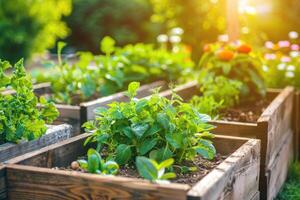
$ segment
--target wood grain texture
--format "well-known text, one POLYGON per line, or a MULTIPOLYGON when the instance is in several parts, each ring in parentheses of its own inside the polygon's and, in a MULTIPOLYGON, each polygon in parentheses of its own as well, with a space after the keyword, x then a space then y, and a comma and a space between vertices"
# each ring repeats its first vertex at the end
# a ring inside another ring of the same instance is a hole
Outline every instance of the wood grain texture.
POLYGON ((266 175, 268 183, 267 200, 271 200, 275 198, 280 190, 285 181, 287 177, 287 174, 289 167, 293 161, 293 132, 291 131, 289 132, 283 136, 282 144, 280 145, 281 149, 278 149, 275 159, 270 163, 268 165, 266 169, 266 175))
POLYGON ((206 176, 191 189, 188 194, 190 199, 208 200, 229 199, 236 199, 251 200, 253 196, 257 195, 258 189, 259 179, 260 157, 260 141, 252 139, 248 141, 217 167, 210 173, 206 176))
POLYGON ((26 142, 18 143, 20 144, 7 143, 0 145, 0 162, 3 162, 14 157, 22 155, 31 151, 33 151, 49 145, 53 144, 71 137, 71 131, 72 127, 70 125, 62 124, 64 125, 54 126, 50 126, 45 134, 40 138, 36 140, 26 142))
MULTIPOLYGON (((124 200, 129 199, 186 199, 190 186, 182 184, 154 184, 148 181, 137 179, 86 174, 75 172, 48 169, 57 166, 65 166, 69 164, 79 156, 85 155, 88 147, 82 147, 83 142, 91 134, 83 134, 64 141, 11 160, 7 162, 7 175, 8 195, 10 199, 67 199, 120 199, 124 200)), ((258 192, 259 154, 259 141, 251 139, 223 136, 218 136, 213 140, 218 152, 231 155, 221 164, 217 168, 207 175, 213 179, 220 179, 223 181, 229 177, 235 177, 226 181, 221 186, 223 191, 227 191, 228 185, 233 185, 237 184, 242 185, 239 190, 233 190, 227 194, 232 195, 233 199, 237 199, 241 196, 246 196, 246 192, 250 195, 248 199, 258 192), (249 179, 250 181, 245 182, 245 178, 249 179), (252 177, 248 177, 250 172, 252 177)), ((221 185, 217 184, 206 189, 211 193, 215 193, 221 185)), ((191 197, 202 200, 201 196, 193 195, 191 197)), ((202 188, 193 188, 193 190, 202 190, 202 188)))
MULTIPOLYGON (((217 134, 235 136, 261 139, 261 168, 260 183, 261 199, 266 199, 265 195, 270 186, 266 174, 266 168, 270 163, 274 163, 274 161, 278 155, 278 151, 282 149, 282 145, 287 145, 283 143, 284 135, 288 134, 292 131, 299 129, 295 132, 300 134, 300 99, 296 110, 297 110, 295 115, 295 106, 294 87, 287 87, 283 89, 268 89, 267 95, 267 99, 271 101, 270 105, 266 109, 262 114, 256 123, 232 122, 231 121, 215 120, 210 122, 217 127, 213 132, 217 134), (293 116, 298 116, 299 120, 296 118, 298 127, 293 124, 293 116)), ((199 90, 195 87, 196 82, 192 82, 181 86, 175 89, 180 94, 184 94, 183 99, 188 100, 194 95, 199 95, 199 90)), ((170 97, 172 91, 168 90, 160 94, 163 96, 170 97)), ((287 169, 283 169, 283 173, 287 173, 287 169)), ((281 154, 283 160, 285 155, 281 154)), ((293 155, 293 150, 289 153, 293 155)), ((272 174, 271 176, 276 176, 272 174)), ((299 99, 298 95, 297 99, 299 99)))
POLYGON ((6 180, 6 171, 5 166, 1 165, 0 166, 0 200, 4 200, 7 199, 7 195, 6 180))

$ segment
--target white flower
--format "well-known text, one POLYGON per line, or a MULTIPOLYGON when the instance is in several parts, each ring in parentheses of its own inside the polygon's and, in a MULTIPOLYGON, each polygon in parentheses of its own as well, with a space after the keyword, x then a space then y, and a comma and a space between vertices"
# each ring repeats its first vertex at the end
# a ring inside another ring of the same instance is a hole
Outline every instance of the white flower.
POLYGON ((168 40, 168 36, 164 34, 161 34, 157 36, 157 41, 160 43, 166 43, 168 40))
POLYGON ((293 65, 288 65, 287 70, 290 71, 294 71, 295 70, 295 66, 293 65))
POLYGON ((265 47, 269 49, 273 49, 274 45, 274 43, 270 41, 266 41, 265 43, 265 47))
POLYGON ((291 51, 290 54, 290 56, 294 58, 299 56, 300 55, 299 51, 291 51))
POLYGON ((224 35, 219 35, 218 37, 218 41, 223 42, 228 42, 229 40, 229 36, 226 34, 222 34, 224 35))
POLYGON ((172 35, 174 36, 170 36, 170 42, 173 43, 180 43, 181 41, 181 37, 180 37, 176 35, 172 35))
POLYGON ((181 35, 185 32, 184 31, 182 28, 178 27, 174 28, 171 30, 171 35, 181 35))
POLYGON ((294 72, 288 71, 288 73, 287 71, 285 75, 287 76, 285 77, 293 78, 295 76, 294 73, 294 72))
POLYGON ((262 69, 264 69, 262 70, 266 72, 270 69, 269 68, 267 65, 263 65, 262 69))
POLYGON ((284 70, 286 66, 286 64, 284 63, 279 63, 281 64, 277 65, 278 70, 284 70))
POLYGON ((297 39, 299 35, 298 36, 298 32, 294 31, 290 31, 292 32, 289 32, 289 38, 292 39, 297 39))

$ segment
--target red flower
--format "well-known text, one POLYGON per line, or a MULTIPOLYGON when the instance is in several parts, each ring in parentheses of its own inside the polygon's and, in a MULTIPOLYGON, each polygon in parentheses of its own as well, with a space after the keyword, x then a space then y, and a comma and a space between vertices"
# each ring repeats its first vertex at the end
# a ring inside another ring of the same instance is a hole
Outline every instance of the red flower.
POLYGON ((230 50, 223 50, 221 51, 217 54, 217 55, 220 60, 225 61, 231 61, 229 60, 233 59, 234 55, 234 52, 230 50))
POLYGON ((245 44, 243 44, 241 45, 237 48, 237 50, 240 54, 241 53, 247 54, 251 52, 252 50, 252 49, 249 45, 245 44))

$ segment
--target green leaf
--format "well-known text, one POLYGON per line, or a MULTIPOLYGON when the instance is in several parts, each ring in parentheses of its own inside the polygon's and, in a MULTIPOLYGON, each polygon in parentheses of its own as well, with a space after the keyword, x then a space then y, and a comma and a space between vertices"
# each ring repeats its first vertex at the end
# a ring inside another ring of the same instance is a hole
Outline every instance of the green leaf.
POLYGON ((161 176, 160 179, 165 180, 176 178, 176 174, 172 172, 168 172, 170 173, 166 173, 161 176))
POLYGON ((108 162, 104 163, 103 167, 105 171, 107 171, 108 174, 112 174, 113 175, 117 174, 118 170, 119 170, 119 166, 116 162, 112 161, 106 161, 108 162))
POLYGON ((140 85, 140 83, 138 82, 131 82, 128 86, 128 90, 127 94, 131 99, 135 97, 137 94, 137 90, 139 89, 140 85))
POLYGON ((157 116, 157 120, 160 125, 166 130, 170 129, 169 128, 169 121, 168 116, 164 113, 158 113, 157 116))
POLYGON ((195 147, 196 150, 198 154, 199 154, 205 158, 205 159, 209 159, 210 160, 214 158, 216 154, 216 150, 212 143, 210 143, 212 142, 204 139, 200 139, 197 147, 195 147))
POLYGON ((157 151, 157 157, 155 159, 156 161, 161 162, 168 159, 173 157, 173 154, 171 150, 167 147, 163 148, 162 148, 157 151))
POLYGON ((149 125, 148 124, 144 124, 140 123, 142 124, 133 124, 132 123, 131 128, 135 135, 139 138, 141 138, 144 134, 149 128, 149 125))
POLYGON ((144 135, 145 137, 154 135, 154 134, 158 133, 161 129, 158 123, 155 123, 151 125, 150 129, 148 129, 146 133, 144 135))
POLYGON ((144 178, 152 181, 157 179, 158 172, 153 161, 145 157, 136 157, 136 166, 140 175, 144 178))
POLYGON ((105 116, 103 115, 107 112, 107 108, 103 107, 96 107, 98 108, 94 109, 94 113, 98 116, 105 116))
POLYGON ((139 146, 139 151, 140 155, 144 155, 150 151, 150 150, 154 148, 157 143, 158 139, 156 138, 149 139, 151 138, 147 139, 142 143, 141 144, 140 148, 139 146))
POLYGON ((132 152, 130 146, 129 146, 125 144, 121 144, 117 147, 116 152, 116 162, 121 165, 125 165, 124 164, 128 163, 131 158, 132 152))
POLYGON ((181 148, 183 144, 183 135, 179 133, 167 133, 166 136, 167 141, 176 149, 181 148))
POLYGON ((158 170, 162 170, 160 169, 171 167, 169 166, 173 165, 174 161, 174 159, 172 158, 165 160, 161 162, 158 166, 158 170))
POLYGON ((88 168, 88 162, 86 160, 80 159, 81 160, 77 160, 77 161, 82 169, 87 170, 88 168))
POLYGON ((88 172, 91 173, 97 173, 97 170, 101 169, 100 168, 100 162, 99 157, 95 154, 90 154, 88 157, 88 172))
POLYGON ((101 44, 101 51, 108 55, 114 52, 115 50, 115 40, 108 36, 106 36, 102 39, 101 44))

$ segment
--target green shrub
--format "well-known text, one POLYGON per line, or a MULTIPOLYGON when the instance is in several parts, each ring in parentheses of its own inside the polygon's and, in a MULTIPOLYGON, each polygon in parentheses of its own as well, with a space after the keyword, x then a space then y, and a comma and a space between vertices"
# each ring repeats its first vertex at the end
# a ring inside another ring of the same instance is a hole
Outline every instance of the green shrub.
POLYGON ((4 95, 0 93, 0 143, 11 142, 15 142, 31 140, 38 138, 46 132, 47 128, 45 123, 52 123, 53 121, 59 114, 53 103, 46 102, 45 98, 41 97, 39 101, 34 94, 30 77, 26 74, 22 59, 12 67, 9 62, 0 60, 0 91, 8 88, 15 90, 15 94, 10 94, 4 95), (36 107, 39 102, 43 108, 39 109, 36 107), (10 69, 14 70, 12 74, 8 75, 10 69))
POLYGON ((147 0, 131 0, 127 1, 121 0, 73 0, 73 11, 71 16, 66 19, 68 26, 72 29, 72 33, 67 42, 72 46, 73 46, 77 49, 84 50, 90 50, 94 52, 97 52, 100 39, 107 35, 109 35, 116 39, 118 45, 124 45, 129 43, 144 42, 153 42, 157 33, 157 26, 149 21, 152 14, 152 9, 147 0))
POLYGON ((62 16, 70 14, 71 10, 71 0, 30 0, 32 1, 24 0, 8 0, 10 1, 0 0, 0 7, 0 57, 13 62, 17 61, 20 57, 28 58, 34 53, 43 51, 46 49, 54 46, 57 38, 61 38, 66 37, 69 31, 66 26, 61 20, 62 16))

